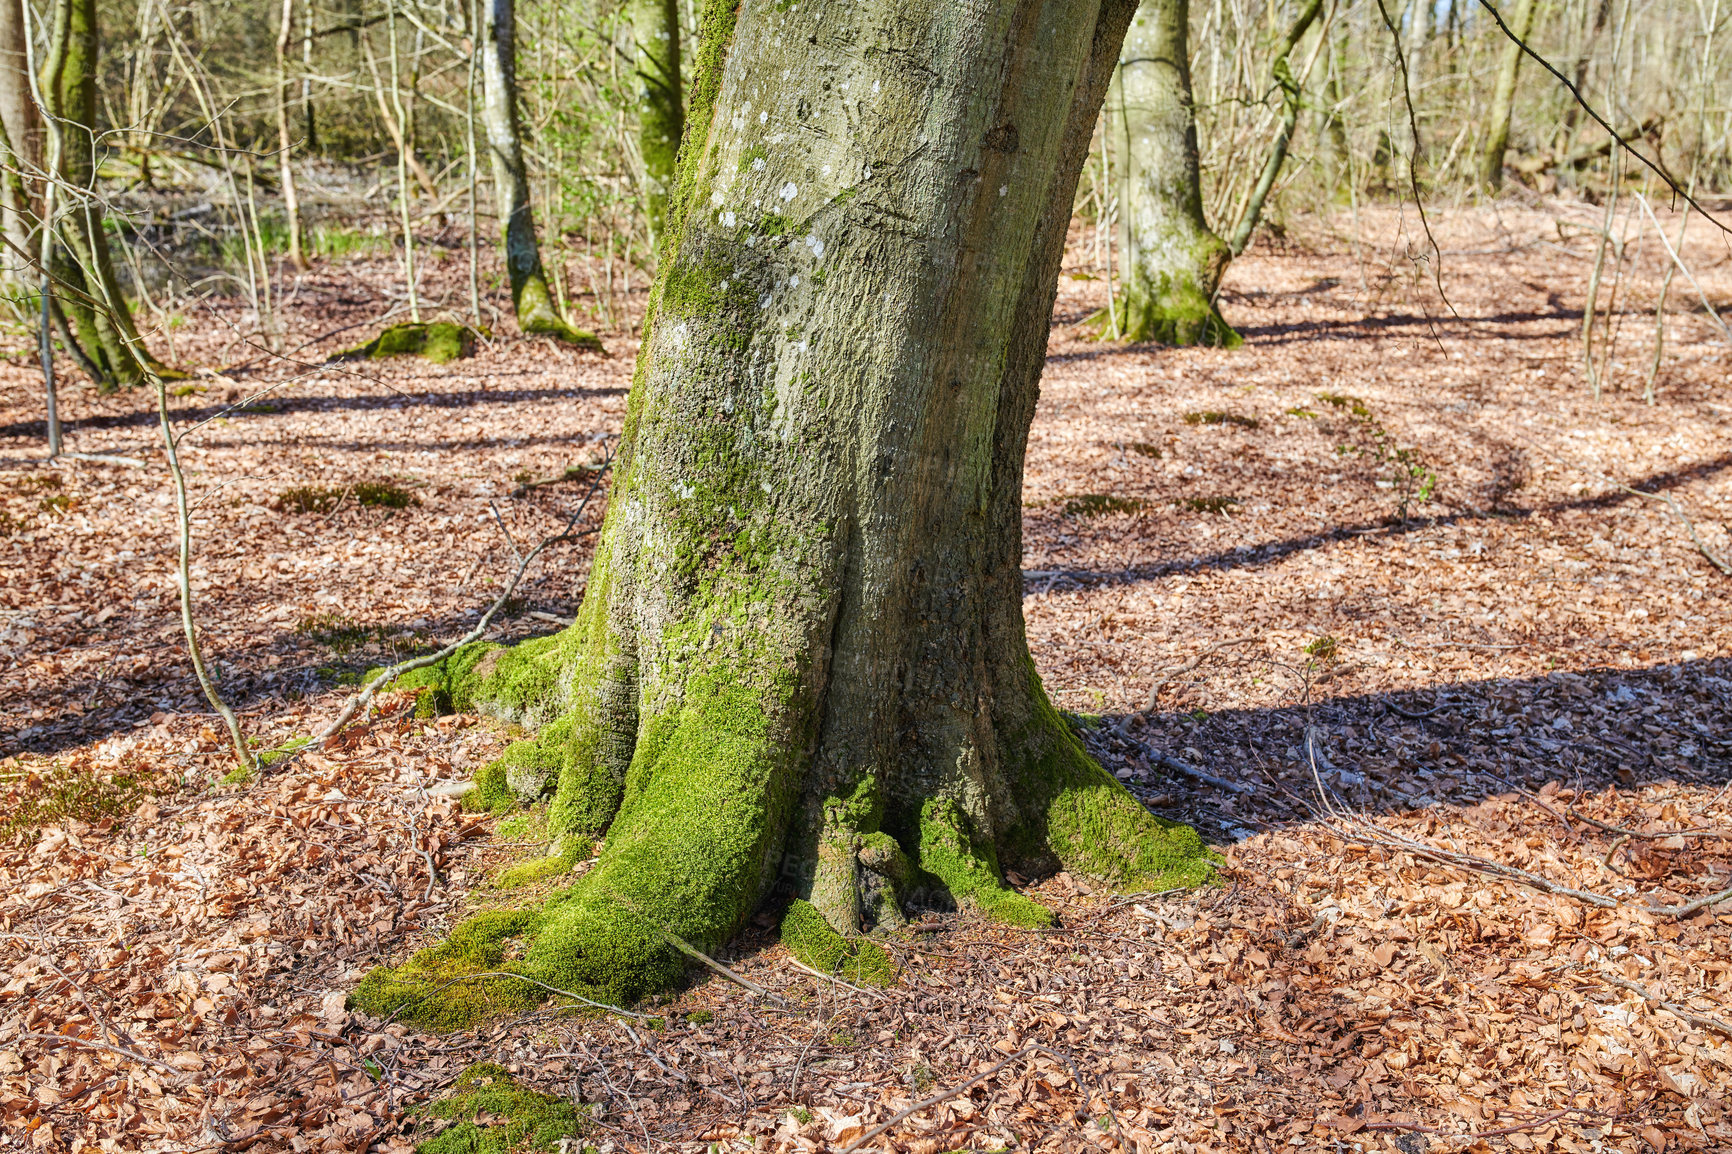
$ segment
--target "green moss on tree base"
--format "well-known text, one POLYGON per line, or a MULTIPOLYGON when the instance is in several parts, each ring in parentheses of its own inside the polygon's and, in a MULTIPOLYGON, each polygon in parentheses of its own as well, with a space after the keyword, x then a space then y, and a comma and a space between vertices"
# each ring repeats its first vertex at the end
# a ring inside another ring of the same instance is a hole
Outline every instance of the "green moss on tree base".
POLYGON ((587 859, 595 845, 588 839, 571 837, 566 839, 557 852, 509 867, 498 875, 495 884, 500 889, 521 888, 569 873, 579 863, 587 859))
POLYGON ((477 1063, 460 1074, 449 1096, 426 1106, 424 1117, 457 1123, 416 1146, 417 1154, 506 1154, 520 1150, 553 1151, 564 1141, 581 1137, 589 1125, 589 1111, 566 1098, 540 1093, 519 1085, 502 1066, 491 1063, 477 1063))
POLYGON ((590 331, 578 329, 555 317, 544 315, 536 315, 525 319, 520 317, 520 328, 525 334, 550 336, 574 346, 596 352, 605 353, 605 348, 597 336, 590 331))
POLYGON ((333 362, 384 358, 401 355, 419 355, 438 364, 472 356, 474 347, 475 333, 469 327, 448 322, 429 323, 407 323, 389 326, 372 340, 334 354, 329 360, 333 362))
POLYGON ((782 919, 780 933, 781 941, 797 959, 816 970, 854 983, 887 986, 894 982, 894 965, 882 947, 868 939, 845 938, 830 926, 814 905, 803 900, 796 900, 790 904, 782 919))
POLYGON ((972 907, 993 920, 1017 926, 1034 927, 1052 925, 1054 915, 1042 905, 1006 886, 1000 878, 998 864, 990 847, 982 849, 969 834, 966 817, 952 801, 934 798, 924 805, 920 823, 918 866, 938 880, 949 892, 959 908, 972 907))
POLYGON ((684 973, 685 959, 645 917, 585 885, 589 877, 530 908, 482 912, 460 924, 445 941, 417 952, 400 967, 377 967, 364 978, 349 999, 352 1008, 442 1033, 466 1028, 491 1019, 522 1013, 564 992, 607 1005, 626 1006, 649 993, 672 987, 684 973))

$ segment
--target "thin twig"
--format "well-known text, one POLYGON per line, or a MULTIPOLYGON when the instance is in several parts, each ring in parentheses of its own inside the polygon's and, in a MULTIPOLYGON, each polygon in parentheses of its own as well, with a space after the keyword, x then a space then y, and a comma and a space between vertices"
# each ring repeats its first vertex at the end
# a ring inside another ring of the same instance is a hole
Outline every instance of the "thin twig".
POLYGON ((824 973, 804 964, 797 959, 790 957, 789 961, 791 965, 813 976, 855 992, 874 998, 882 1002, 887 1000, 883 995, 851 984, 833 976, 824 973))
POLYGON ((170 1072, 178 1077, 184 1078, 187 1072, 162 1061, 126 1048, 69 1036, 55 1034, 23 1033, 17 1036, 22 1040, 32 1040, 77 1046, 107 1052, 139 1063, 157 1067, 170 1072))

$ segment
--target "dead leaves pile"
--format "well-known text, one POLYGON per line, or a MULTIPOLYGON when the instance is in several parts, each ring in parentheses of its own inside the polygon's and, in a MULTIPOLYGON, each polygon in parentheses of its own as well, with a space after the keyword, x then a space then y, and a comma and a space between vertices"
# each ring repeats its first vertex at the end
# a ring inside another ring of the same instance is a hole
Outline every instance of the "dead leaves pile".
MULTIPOLYGON (((420 747, 431 741, 448 750, 459 726, 450 720, 418 739, 401 715, 375 722, 352 751, 306 755, 289 770, 241 792, 192 788, 159 795, 119 821, 70 822, 14 837, 0 860, 0 1083, 2 1127, 39 1149, 244 1149, 274 1135, 302 1150, 336 1139, 347 1149, 377 1130, 403 1097, 440 1081, 440 1063, 416 1059, 413 1071, 395 1071, 408 1052, 401 1026, 356 1034, 341 1007, 360 971, 411 928, 446 924, 480 824, 428 790, 450 764, 420 747)), ((112 739, 99 750, 118 765, 216 745, 201 721, 169 719, 141 737, 112 739)), ((189 776, 208 782, 219 753, 200 757, 189 776)))

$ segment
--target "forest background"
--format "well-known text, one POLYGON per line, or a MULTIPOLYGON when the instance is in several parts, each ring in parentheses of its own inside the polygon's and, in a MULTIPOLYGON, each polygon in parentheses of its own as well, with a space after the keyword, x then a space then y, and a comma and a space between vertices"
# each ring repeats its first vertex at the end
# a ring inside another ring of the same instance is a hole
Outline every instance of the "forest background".
MULTIPOLYGON (((399 1149, 442 1132, 463 1143, 533 1117, 603 1148, 847 1147, 870 1126, 1037 1043, 1054 1051, 905 1122, 903 1149, 1093 1144, 1182 1150, 1343 1141, 1370 1148, 1714 1149, 1728 1140, 1724 924, 1701 910, 1654 916, 1723 890, 1727 869, 1721 503, 1725 245, 1667 181, 1722 217, 1732 132, 1719 3, 1527 2, 1502 14, 1653 167, 1639 163, 1474 4, 1199 4, 1187 10, 1202 217, 1223 238, 1239 232, 1280 138, 1292 143, 1218 301, 1250 347, 1165 353, 1112 340, 1133 242, 1125 99, 1110 94, 1079 191, 1028 495, 1030 626, 1042 672, 1099 757, 1147 803, 1229 847, 1228 888, 1119 903, 1062 874, 1034 892, 1072 913, 1038 939, 934 915, 897 955, 917 977, 888 992, 855 993, 790 968, 768 934, 747 937, 721 960, 801 1013, 716 982, 651 1007, 663 1023, 536 1016, 451 1041, 350 1010, 357 977, 498 898, 491 880, 544 845, 533 814, 477 821, 451 795, 513 735, 389 696, 338 744, 251 779, 185 663, 170 541, 187 532, 215 687, 256 756, 326 728, 364 670, 453 640, 506 588, 516 547, 558 532, 602 463, 654 268, 658 225, 653 26, 677 29, 684 86, 700 49, 694 5, 523 4, 515 10, 518 170, 489 156, 487 10, 451 5, 161 4, 25 7, 16 50, 41 69, 60 26, 101 30, 90 74, 91 166, 61 181, 59 211, 99 228, 166 407, 220 436, 190 453, 191 513, 157 508, 156 392, 70 335, 104 325, 101 286, 53 350, 69 430, 59 466, 45 467, 37 265, 16 259, 6 420, 8 854, 0 1096, 9 1142, 41 1148, 399 1149), (451 366, 326 362, 400 323, 471 325, 451 366), (513 203, 527 206, 546 288, 543 336, 518 337, 525 278, 503 236, 513 203), (521 1087, 487 1100, 448 1092, 473 1060, 497 1060, 521 1087), (1513 868, 1611 898, 1606 907, 1511 879, 1513 868), (1510 434, 1494 446, 1451 415, 1467 403, 1510 434), (1279 438, 1311 454, 1292 474, 1259 448, 1279 438), (341 554, 357 579, 334 593, 315 574, 341 554), (1319 796, 1352 799, 1365 821, 1311 810, 1319 796)), ((582 594, 580 544, 559 545, 564 580, 534 578, 500 604, 507 638, 566 623, 582 594)))

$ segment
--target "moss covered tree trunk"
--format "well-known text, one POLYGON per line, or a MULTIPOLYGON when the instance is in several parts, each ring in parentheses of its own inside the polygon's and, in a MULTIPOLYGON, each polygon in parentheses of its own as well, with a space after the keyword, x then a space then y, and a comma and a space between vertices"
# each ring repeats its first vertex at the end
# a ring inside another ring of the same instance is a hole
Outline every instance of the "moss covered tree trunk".
POLYGON ((1120 75, 1122 106, 1109 112, 1117 115, 1124 140, 1126 193, 1121 238, 1125 264, 1122 322, 1126 339, 1181 345, 1238 345, 1239 338, 1219 314, 1214 300, 1231 251, 1205 222, 1201 197, 1198 146, 1188 54, 1188 0, 1144 0, 1125 38, 1120 75))
POLYGON ((593 335, 574 329, 559 315, 539 256, 516 99, 516 43, 515 0, 484 0, 482 69, 483 75, 483 121, 491 155, 496 207, 501 223, 504 253, 515 314, 522 332, 550 335, 579 344, 598 345, 593 335))
POLYGON ((654 239, 658 241, 664 231, 668 198, 674 179, 684 122, 681 83, 679 0, 634 0, 630 10, 638 91, 639 142, 644 172, 646 216, 654 239))
POLYGON ((105 229, 103 207, 94 187, 98 144, 96 124, 96 82, 100 41, 96 0, 57 0, 53 9, 53 29, 42 89, 49 113, 59 120, 62 137, 60 173, 68 189, 61 195, 67 206, 59 221, 65 259, 55 272, 64 287, 56 294, 72 320, 87 366, 94 366, 103 387, 137 384, 149 373, 168 376, 170 371, 153 357, 139 335, 116 276, 105 229))
POLYGON ((714 951, 762 904, 792 898, 783 931, 797 952, 828 967, 849 958, 864 972, 884 959, 860 935, 900 923, 909 904, 953 903, 1020 924, 1046 923, 1049 912, 1005 883, 1007 869, 1035 877, 1063 867, 1133 890, 1200 880, 1209 866, 1194 831, 1158 821, 1090 757, 1042 690, 1024 635, 1021 564, 1022 470, 1075 187, 1131 7, 1122 0, 983 0, 963 8, 877 1, 818 7, 720 0, 705 15, 688 133, 605 521, 577 623, 541 642, 462 653, 442 675, 452 698, 542 728, 480 777, 483 797, 552 795, 550 821, 569 863, 602 836, 597 864, 542 908, 480 919, 400 970, 376 972, 358 993, 363 1004, 450 1024, 510 996, 506 987, 448 983, 453 969, 514 965, 556 987, 627 999, 675 981, 686 963, 674 940, 714 951), (503 962, 506 936, 528 938, 515 962, 503 962))

